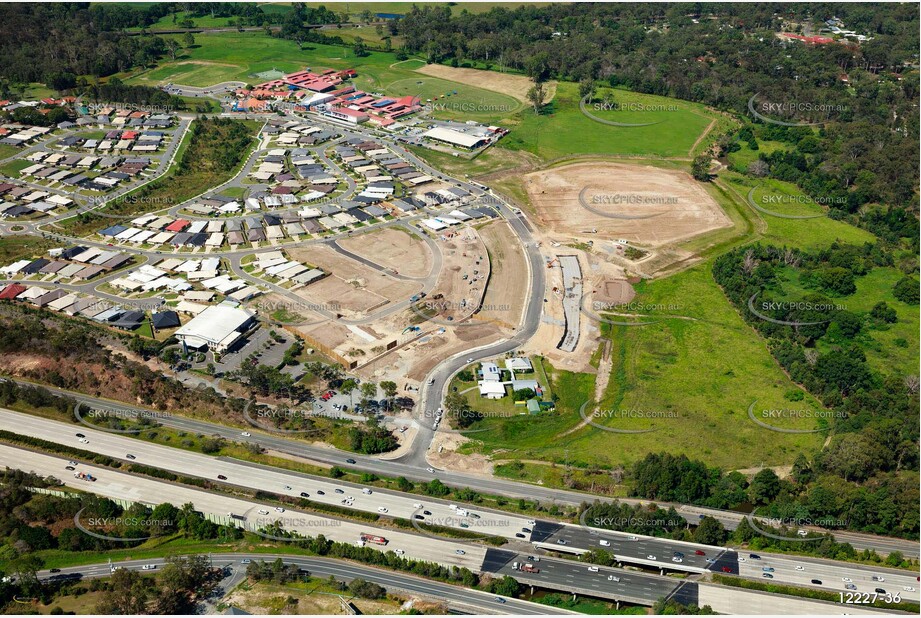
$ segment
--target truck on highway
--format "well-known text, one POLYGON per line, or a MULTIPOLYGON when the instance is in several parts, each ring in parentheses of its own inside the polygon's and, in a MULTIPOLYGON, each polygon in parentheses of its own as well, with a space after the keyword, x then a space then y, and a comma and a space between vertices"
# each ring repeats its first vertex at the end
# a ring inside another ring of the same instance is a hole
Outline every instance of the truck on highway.
POLYGON ((525 563, 513 562, 512 566, 514 570, 518 570, 529 573, 539 573, 541 570, 530 563, 525 563))
POLYGON ((387 545, 388 541, 386 538, 380 536, 364 533, 360 533, 359 540, 365 543, 371 543, 379 545, 387 545))
POLYGON ((246 517, 242 515, 233 513, 234 512, 229 512, 228 515, 233 519, 244 521, 246 520, 246 517))
POLYGON ((75 472, 74 475, 75 478, 78 478, 86 481, 95 482, 97 479, 88 473, 80 472, 75 472))

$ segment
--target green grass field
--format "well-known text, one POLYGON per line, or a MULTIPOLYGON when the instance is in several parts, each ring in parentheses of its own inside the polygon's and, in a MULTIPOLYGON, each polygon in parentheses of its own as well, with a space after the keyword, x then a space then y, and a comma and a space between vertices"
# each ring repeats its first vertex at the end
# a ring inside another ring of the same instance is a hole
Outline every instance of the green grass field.
POLYGON ((678 100, 617 90, 616 99, 621 105, 640 104, 648 106, 675 106, 677 111, 649 111, 641 112, 614 110, 602 111, 590 110, 592 114, 605 120, 628 123, 655 122, 659 124, 640 127, 616 127, 597 122, 582 114, 579 105, 578 85, 568 82, 562 82, 558 85, 556 97, 539 116, 529 110, 520 114, 520 122, 512 127, 514 132, 500 142, 500 147, 528 151, 547 161, 574 154, 625 155, 648 155, 666 157, 687 157, 698 138, 716 116, 701 105, 678 100))
POLYGON ((809 250, 826 247, 836 240, 852 244, 861 244, 875 241, 875 237, 870 233, 847 223, 824 217, 808 219, 788 219, 767 214, 756 210, 746 203, 750 189, 755 188, 751 199, 760 207, 775 213, 790 215, 811 215, 825 212, 822 206, 814 203, 793 184, 772 179, 753 179, 728 171, 721 176, 751 212, 763 221, 767 228, 761 241, 781 246, 789 246, 809 250))
MULTIPOLYGON (((504 449, 502 459, 534 459, 614 465, 632 462, 649 452, 665 451, 683 453, 729 469, 790 463, 799 451, 814 452, 821 446, 824 434, 784 434, 761 428, 748 418, 747 409, 757 399, 756 416, 761 410, 793 407, 784 395, 797 389, 778 366, 760 340, 733 309, 711 277, 708 262, 684 272, 639 286, 636 302, 652 305, 678 305, 667 314, 685 316, 691 319, 665 319, 648 326, 605 328, 612 343, 613 373, 599 407, 607 416, 595 419, 598 424, 625 430, 657 429, 643 434, 616 434, 590 425, 564 436, 561 432, 579 424, 578 408, 593 390, 594 375, 556 371, 553 386, 560 398, 559 412, 511 419, 489 419, 477 425, 495 430, 469 435, 482 444, 482 453, 504 449), (637 411, 660 418, 628 418, 637 411)), ((817 429, 813 420, 771 420, 778 428, 817 429)), ((795 408, 822 409, 816 400, 807 395, 795 408)))

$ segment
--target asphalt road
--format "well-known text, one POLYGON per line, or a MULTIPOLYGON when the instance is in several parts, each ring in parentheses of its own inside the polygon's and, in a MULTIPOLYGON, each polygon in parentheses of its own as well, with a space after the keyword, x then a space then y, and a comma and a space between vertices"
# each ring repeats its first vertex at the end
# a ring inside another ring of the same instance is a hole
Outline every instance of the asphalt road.
MULTIPOLYGON (((504 603, 497 601, 498 596, 471 589, 464 588, 397 572, 388 571, 341 560, 281 554, 220 554, 211 554, 212 564, 216 567, 222 567, 233 570, 233 580, 242 580, 247 565, 242 560, 260 561, 273 561, 279 557, 287 564, 293 564, 309 572, 311 576, 324 578, 330 576, 345 582, 360 578, 383 586, 390 592, 401 591, 429 599, 448 601, 453 608, 466 610, 471 613, 491 615, 498 614, 538 615, 545 614, 574 614, 575 612, 502 596, 504 603)), ((46 580, 54 578, 69 579, 79 575, 81 579, 108 577, 111 573, 110 563, 61 568, 60 573, 52 574, 47 570, 39 572, 39 579, 46 580)), ((142 566, 151 564, 161 568, 166 562, 161 558, 154 559, 122 561, 111 564, 124 569, 143 571, 142 566)))
MULTIPOLYGON (((529 500, 538 500, 542 503, 577 506, 583 502, 610 501, 604 497, 585 493, 526 484, 478 474, 437 470, 433 473, 402 460, 385 460, 375 457, 343 452, 298 440, 284 434, 271 434, 252 428, 247 428, 253 435, 252 440, 266 448, 293 455, 323 464, 336 465, 390 477, 403 476, 410 480, 427 482, 437 477, 444 483, 457 487, 466 487, 485 493, 529 500), (347 458, 353 458, 357 464, 345 464, 347 458)), ((844 532, 835 532, 836 541, 851 543, 857 550, 872 549, 884 554, 893 551, 900 551, 907 557, 918 557, 919 544, 908 540, 844 532)), ((156 419, 164 425, 191 432, 222 436, 231 440, 240 440, 240 429, 178 416, 164 416, 156 419)), ((731 531, 747 516, 741 513, 663 502, 656 502, 665 508, 672 506, 689 522, 696 523, 701 513, 716 517, 731 531)), ((92 407, 103 409, 150 411, 146 409, 106 400, 43 385, 48 390, 74 398, 92 407)), ((620 498, 621 502, 635 504, 647 503, 648 501, 620 498)), ((15 380, 23 384, 30 384, 21 380, 15 380)))
MULTIPOLYGON (((863 592, 872 575, 881 575, 898 587, 912 586, 913 575, 891 569, 883 570, 818 560, 771 556, 770 564, 718 547, 599 530, 544 520, 533 522, 523 517, 461 503, 456 504, 479 517, 459 516, 448 502, 398 492, 366 488, 374 493, 365 494, 362 486, 240 461, 214 457, 145 442, 123 435, 0 409, 0 425, 16 428, 17 432, 125 460, 129 452, 137 463, 215 481, 220 474, 226 477, 226 484, 297 497, 305 491, 311 501, 338 506, 346 499, 352 509, 409 519, 421 514, 430 523, 508 539, 516 543, 530 542, 552 551, 575 553, 597 547, 611 552, 619 562, 667 572, 705 573, 709 571, 722 572, 725 566, 731 574, 763 580, 761 567, 775 567, 772 579, 777 582, 809 585, 812 578, 819 578, 827 589, 844 590, 843 576, 852 579, 863 592), (81 433, 89 443, 81 443, 75 433, 81 433), (797 564, 809 566, 801 571, 795 568, 797 564)), ((242 514, 265 526, 277 517, 274 512, 267 518, 250 507, 242 514)), ((439 536, 420 528, 418 532, 456 548, 470 543, 439 536)), ((917 600, 918 592, 901 590, 903 598, 917 600)), ((281 520, 287 530, 297 522, 288 522, 285 517, 281 520)), ((470 550, 479 552, 482 547, 475 545, 470 550)), ((358 532, 350 531, 352 541, 358 532)))

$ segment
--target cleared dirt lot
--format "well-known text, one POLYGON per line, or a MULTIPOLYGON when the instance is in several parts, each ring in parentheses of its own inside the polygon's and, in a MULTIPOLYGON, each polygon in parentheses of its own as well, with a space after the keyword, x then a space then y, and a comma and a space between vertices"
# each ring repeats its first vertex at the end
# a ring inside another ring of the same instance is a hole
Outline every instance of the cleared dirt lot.
POLYGON ((715 229, 732 226, 731 221, 700 184, 685 172, 640 165, 602 162, 573 164, 527 174, 524 178, 524 186, 536 211, 538 223, 548 231, 586 238, 623 239, 641 246, 656 247, 683 240, 715 229))
POLYGON ((341 306, 343 314, 355 318, 364 316, 355 314, 363 314, 393 302, 407 299, 421 289, 421 284, 414 282, 401 280, 363 264, 343 255, 324 245, 315 245, 306 247, 288 249, 290 259, 317 266, 332 274, 322 280, 297 291, 301 295, 307 297, 313 302, 329 305, 337 304, 341 306))
POLYGON ((523 249, 508 224, 501 220, 496 220, 480 228, 479 233, 485 244, 489 253, 491 274, 483 300, 483 309, 474 317, 478 320, 489 321, 514 329, 519 324, 527 291, 528 271, 523 249))
POLYGON ((421 239, 400 228, 384 228, 377 231, 345 238, 339 241, 339 246, 381 266, 393 269, 406 276, 417 277, 427 276, 432 267, 432 258, 431 251, 421 239))
MULTIPOLYGON (((436 64, 428 64, 417 69, 416 72, 447 80, 465 84, 508 95, 527 105, 527 93, 533 84, 529 78, 519 75, 512 75, 489 71, 466 68, 457 68, 436 64)), ((546 92, 545 101, 551 101, 556 92, 556 82, 547 82, 545 86, 546 92)))

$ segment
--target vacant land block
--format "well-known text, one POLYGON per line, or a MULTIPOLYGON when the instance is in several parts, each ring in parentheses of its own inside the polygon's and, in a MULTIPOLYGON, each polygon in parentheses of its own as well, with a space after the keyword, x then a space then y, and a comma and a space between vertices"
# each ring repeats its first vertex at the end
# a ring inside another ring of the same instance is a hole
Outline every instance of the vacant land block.
POLYGON ((549 231, 574 236, 593 234, 605 239, 622 239, 645 246, 654 247, 687 239, 712 230, 732 226, 731 221, 701 185, 685 172, 621 163, 592 162, 560 166, 526 175, 524 181, 528 196, 537 213, 538 223, 549 231))
POLYGON ((381 266, 392 269, 406 276, 417 277, 428 275, 432 267, 433 256, 424 241, 416 235, 400 228, 390 227, 368 233, 355 235, 338 241, 341 247, 381 266))

